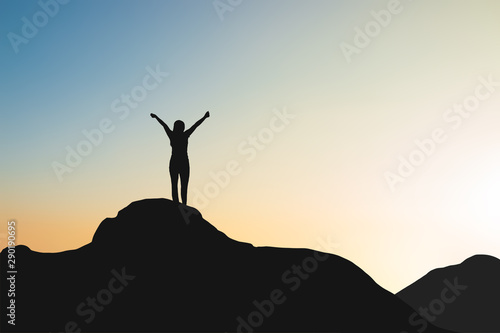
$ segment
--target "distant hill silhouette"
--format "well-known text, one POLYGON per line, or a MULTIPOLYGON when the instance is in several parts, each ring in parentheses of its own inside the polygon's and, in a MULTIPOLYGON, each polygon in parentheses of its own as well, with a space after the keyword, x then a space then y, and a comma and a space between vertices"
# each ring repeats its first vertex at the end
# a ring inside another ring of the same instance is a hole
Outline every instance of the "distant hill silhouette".
MULTIPOLYGON (((181 209, 169 199, 149 199, 132 203, 113 218, 106 218, 99 226, 91 243, 78 249, 59 253, 37 253, 24 246, 18 246, 16 256, 18 271, 16 283, 16 326, 7 325, 6 304, 6 250, 2 251, 1 293, 1 331, 46 332, 92 332, 160 332, 165 331, 188 332, 298 332, 417 332, 417 328, 408 321, 414 310, 397 297, 379 286, 361 269, 349 261, 338 256, 305 249, 257 247, 230 239, 202 218, 198 211, 181 209)), ((429 325, 425 332, 448 332, 429 325)))
POLYGON ((486 255, 476 255, 466 260, 461 264, 433 270, 423 277, 397 294, 404 301, 418 311, 420 307, 429 309, 428 313, 433 317, 433 324, 440 327, 461 332, 500 332, 500 260, 494 257, 486 255))

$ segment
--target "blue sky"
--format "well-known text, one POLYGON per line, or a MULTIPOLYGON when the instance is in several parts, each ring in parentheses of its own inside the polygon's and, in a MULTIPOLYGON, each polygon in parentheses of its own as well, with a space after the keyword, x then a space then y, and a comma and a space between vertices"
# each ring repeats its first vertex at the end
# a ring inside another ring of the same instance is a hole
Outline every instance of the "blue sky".
POLYGON ((318 248, 341 255, 358 264, 383 286, 395 292, 436 267, 457 263, 478 252, 500 257, 498 243, 500 211, 494 199, 500 195, 498 113, 500 90, 496 85, 500 79, 498 1, 412 1, 244 0, 219 16, 212 0, 153 1, 75 0, 59 5, 59 11, 15 52, 8 33, 22 34, 24 20, 44 19, 38 1, 1 0, 0 5, 0 73, 1 179, 2 220, 17 219, 20 230, 19 241, 37 251, 60 251, 88 244, 99 222, 135 200, 151 197, 170 197, 168 166, 170 148, 166 134, 148 114, 155 113, 169 124, 180 118, 189 126, 210 109, 211 116, 190 138, 191 175, 188 202, 200 209, 206 219, 233 238, 259 245, 318 248), (414 141, 428 140, 436 128, 448 135, 413 173, 391 188, 385 174, 397 174, 401 157, 408 159, 418 148, 414 141), (469 99, 485 79, 493 82, 492 91, 455 131, 443 116, 448 109, 469 99), (53 162, 67 165, 68 149, 91 148, 72 171, 58 176, 53 162), (342 51, 343 42, 355 47, 358 30, 371 34, 368 44, 349 56, 342 51), (127 114, 114 112, 112 105, 125 107, 122 97, 147 92, 127 114), (103 121, 111 128, 95 145, 86 146, 86 133, 95 133, 103 121), (230 177, 228 184, 217 185, 213 175, 221 175, 235 161, 242 171, 230 177), (398 7, 382 25, 377 18, 398 7), (332 249, 321 248, 328 239, 337 245, 332 249), (241 149, 254 150, 255 159, 243 154, 241 149), (156 83, 150 71, 163 73, 156 83), (205 200, 216 185, 217 194, 205 200), (155 87, 145 91, 144 81, 155 87), (290 116, 284 122, 277 114, 290 116), (405 267, 409 257, 414 264, 405 267))

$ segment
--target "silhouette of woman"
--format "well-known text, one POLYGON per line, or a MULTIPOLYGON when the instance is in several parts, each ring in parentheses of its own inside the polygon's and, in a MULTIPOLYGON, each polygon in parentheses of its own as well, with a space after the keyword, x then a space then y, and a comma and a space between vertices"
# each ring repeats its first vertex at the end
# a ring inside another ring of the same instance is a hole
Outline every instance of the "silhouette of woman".
POLYGON ((183 121, 179 120, 175 121, 173 130, 170 129, 167 124, 162 121, 156 114, 150 113, 151 117, 157 120, 162 125, 166 132, 166 133, 170 140, 170 144, 172 148, 172 155, 170 161, 169 167, 172 189, 172 200, 177 203, 179 202, 178 195, 178 180, 180 175, 181 185, 181 197, 183 204, 187 204, 187 185, 188 185, 190 169, 188 156, 187 152, 188 138, 203 121, 210 116, 208 110, 203 117, 195 123, 192 127, 185 131, 185 125, 183 121))

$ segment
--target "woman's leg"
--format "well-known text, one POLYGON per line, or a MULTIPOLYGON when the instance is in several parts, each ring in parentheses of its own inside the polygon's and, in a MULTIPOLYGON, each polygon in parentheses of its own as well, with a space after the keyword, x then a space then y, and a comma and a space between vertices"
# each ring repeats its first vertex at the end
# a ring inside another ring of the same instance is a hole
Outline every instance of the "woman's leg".
POLYGON ((179 172, 178 167, 176 161, 172 158, 171 157, 169 168, 171 182, 172 194, 172 200, 177 203, 179 203, 178 192, 178 184, 179 172))
POLYGON ((183 160, 182 167, 180 170, 181 190, 181 197, 183 204, 187 205, 187 193, 190 170, 189 161, 187 157, 184 162, 183 160))

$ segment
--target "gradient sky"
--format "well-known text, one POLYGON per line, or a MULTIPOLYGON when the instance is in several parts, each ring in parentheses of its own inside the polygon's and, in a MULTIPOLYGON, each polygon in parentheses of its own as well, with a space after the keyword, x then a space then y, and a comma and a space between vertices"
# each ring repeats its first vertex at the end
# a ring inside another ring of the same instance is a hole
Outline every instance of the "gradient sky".
MULTIPOLYGON (((63 251, 88 244, 100 222, 139 198, 171 197, 168 168, 171 147, 163 130, 148 114, 154 112, 169 124, 182 118, 189 127, 209 109, 212 116, 189 138, 191 173, 188 203, 198 208, 209 222, 232 238, 259 246, 306 247, 338 254, 356 263, 385 288, 395 293, 434 268, 458 263, 480 252, 500 257, 500 171, 500 78, 499 1, 401 0, 398 7, 395 1, 245 0, 219 15, 212 0, 153 1, 77 0, 51 8, 52 16, 42 14, 38 1, 0 0, 0 49, 1 221, 17 220, 18 243, 43 252, 63 251), (83 131, 98 129, 103 120, 112 128, 71 173, 57 177, 52 163, 66 164, 67 148, 85 147, 83 131), (40 28, 22 43, 13 48, 13 34, 23 37, 23 25, 36 19, 40 28), (144 77, 157 68, 166 74, 156 82, 148 77, 146 83, 157 86, 142 96, 144 77), (127 112, 122 97, 133 92, 142 99, 127 112), (398 176, 398 170, 409 173, 391 188, 386 178, 388 172, 398 176), (239 172, 224 179, 220 172, 236 162, 239 172), (419 162, 413 171, 401 165, 401 158, 419 162), (473 110, 458 117, 456 106, 465 103, 473 110), (428 156, 417 152, 416 140, 426 144, 428 156), (347 57, 341 48, 358 44, 356 52, 347 57), (437 130, 441 142, 430 145, 429 140, 437 130), (359 30, 368 29, 372 37, 359 37, 359 30), (291 115, 284 121, 276 118, 276 113, 291 115), (373 12, 386 22, 376 24, 373 12), (487 87, 483 80, 494 81, 487 87)), ((137 221, 137 243, 148 242, 148 221, 137 221)), ((0 238, 2 249, 5 245, 5 233, 0 238)))

